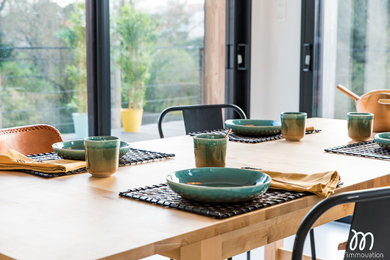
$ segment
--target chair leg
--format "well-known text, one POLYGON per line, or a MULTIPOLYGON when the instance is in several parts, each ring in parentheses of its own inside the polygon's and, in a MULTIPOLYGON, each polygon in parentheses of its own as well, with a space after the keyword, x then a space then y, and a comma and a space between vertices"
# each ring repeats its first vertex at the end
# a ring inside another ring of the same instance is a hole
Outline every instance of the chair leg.
POLYGON ((315 244, 314 233, 314 229, 311 229, 310 232, 310 240, 311 250, 312 260, 316 260, 316 255, 315 244))
POLYGON ((251 259, 251 251, 248 251, 246 252, 247 260, 249 260, 251 259))

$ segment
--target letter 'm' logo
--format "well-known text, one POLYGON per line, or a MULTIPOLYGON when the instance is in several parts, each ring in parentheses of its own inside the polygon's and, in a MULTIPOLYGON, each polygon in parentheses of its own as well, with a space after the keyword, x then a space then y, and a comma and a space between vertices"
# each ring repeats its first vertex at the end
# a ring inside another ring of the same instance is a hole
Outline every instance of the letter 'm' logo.
POLYGON ((364 232, 358 232, 353 229, 352 228, 353 235, 350 241, 349 246, 350 250, 353 251, 357 249, 357 248, 361 251, 365 249, 367 243, 368 237, 370 237, 371 243, 369 249, 371 251, 374 245, 374 235, 370 232, 362 233, 364 232))

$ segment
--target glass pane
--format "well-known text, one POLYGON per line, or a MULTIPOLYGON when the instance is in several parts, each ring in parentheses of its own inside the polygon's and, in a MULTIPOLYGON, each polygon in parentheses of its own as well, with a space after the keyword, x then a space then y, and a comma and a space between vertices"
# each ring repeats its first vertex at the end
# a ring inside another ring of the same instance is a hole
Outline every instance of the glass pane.
POLYGON ((335 34, 325 34, 324 38, 325 44, 324 66, 328 69, 333 69, 331 73, 329 70, 324 70, 324 81, 334 78, 330 84, 325 84, 324 87, 323 108, 325 116, 345 119, 348 111, 356 111, 354 100, 346 95, 335 89, 336 84, 341 84, 356 94, 360 96, 374 89, 390 89, 389 81, 390 79, 390 54, 389 50, 390 38, 390 0, 344 0, 342 1, 331 1, 334 5, 324 2, 330 8, 324 17, 325 32, 331 32, 335 34))
MULTIPOLYGON (((202 103, 202 95, 203 77, 202 72, 204 41, 204 0, 163 1, 159 0, 137 0, 133 1, 110 1, 111 42, 112 98, 112 134, 120 136, 126 140, 138 140, 158 138, 157 119, 160 112, 168 106, 198 104, 202 103), (137 122, 131 120, 142 120, 142 124, 138 130, 137 122)), ((181 119, 181 112, 165 118, 164 123, 164 129, 174 135, 185 135, 183 122, 177 121, 181 119)))
POLYGON ((83 1, 27 0, 0 0, 0 93, 1 97, 0 116, 0 127, 4 128, 17 126, 43 123, 52 125, 59 129, 66 139, 75 137, 75 130, 72 116, 77 119, 77 113, 81 113, 81 133, 77 133, 79 138, 87 134, 86 115, 86 93, 85 30, 85 14, 83 1))

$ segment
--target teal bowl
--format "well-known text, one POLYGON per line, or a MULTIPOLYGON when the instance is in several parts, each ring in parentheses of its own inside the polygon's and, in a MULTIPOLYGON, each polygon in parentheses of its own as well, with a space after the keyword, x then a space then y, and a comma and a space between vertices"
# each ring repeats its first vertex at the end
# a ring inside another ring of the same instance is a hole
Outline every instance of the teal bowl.
POLYGON ((265 120, 245 119, 230 119, 225 121, 225 127, 232 130, 235 133, 240 135, 255 136, 266 136, 280 134, 281 132, 281 126, 280 121, 270 120, 265 120))
POLYGON ((379 133, 374 136, 374 141, 380 146, 385 149, 390 151, 390 132, 382 132, 384 133, 379 133))
POLYGON ((172 173, 167 176, 167 183, 173 191, 185 198, 198 201, 209 202, 223 202, 221 203, 244 201, 252 199, 264 193, 269 188, 271 181, 271 177, 264 173, 257 171, 233 168, 213 167, 206 167, 202 168, 196 168, 177 171, 172 173))
MULTIPOLYGON (((85 153, 84 140, 72 140, 74 141, 58 142, 53 144, 52 147, 54 152, 55 152, 61 157, 65 159, 78 160, 85 160, 85 153)), ((130 146, 127 142, 121 141, 120 144, 119 157, 121 157, 126 154, 129 150, 130 146)))
POLYGON ((225 127, 232 130, 234 133, 242 135, 253 136, 266 136, 273 135, 281 133, 281 125, 280 121, 270 120, 263 120, 243 119, 235 119, 231 120, 225 120, 225 127))

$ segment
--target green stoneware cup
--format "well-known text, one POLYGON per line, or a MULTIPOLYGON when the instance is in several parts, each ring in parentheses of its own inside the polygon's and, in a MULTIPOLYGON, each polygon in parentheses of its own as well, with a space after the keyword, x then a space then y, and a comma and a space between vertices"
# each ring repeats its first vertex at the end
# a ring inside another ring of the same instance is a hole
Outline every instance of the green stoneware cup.
POLYGON ((282 135, 286 140, 291 141, 299 141, 304 137, 305 133, 305 127, 306 123, 307 113, 303 112, 284 112, 282 113, 281 114, 281 131, 282 135))
POLYGON ((373 124, 374 114, 370 113, 349 112, 347 114, 348 130, 348 134, 351 139, 355 141, 364 141, 370 138, 371 134, 372 134, 373 124))
POLYGON ((119 160, 119 153, 120 141, 118 137, 110 136, 95 136, 91 137, 84 138, 85 150, 85 157, 86 161, 87 169, 90 174, 95 177, 106 177, 110 176, 116 172, 118 168, 119 160))
POLYGON ((201 134, 194 137, 194 150, 196 167, 225 167, 226 153, 227 139, 223 135, 213 134, 201 134))

